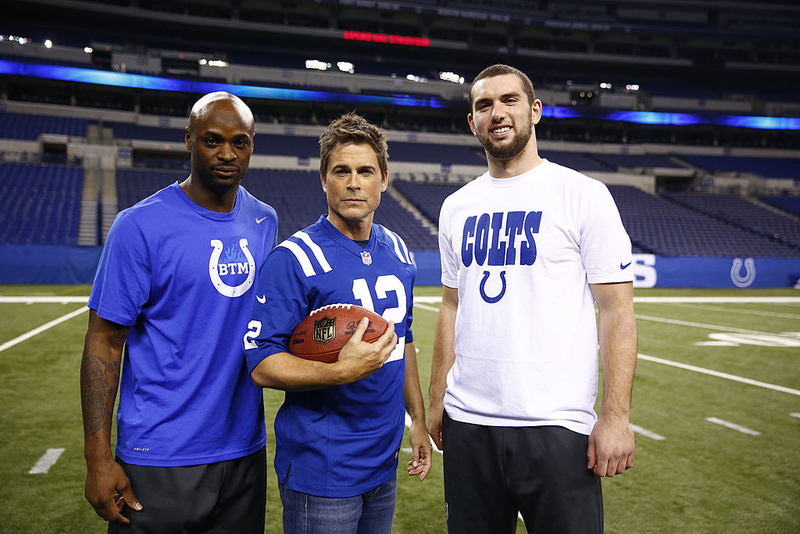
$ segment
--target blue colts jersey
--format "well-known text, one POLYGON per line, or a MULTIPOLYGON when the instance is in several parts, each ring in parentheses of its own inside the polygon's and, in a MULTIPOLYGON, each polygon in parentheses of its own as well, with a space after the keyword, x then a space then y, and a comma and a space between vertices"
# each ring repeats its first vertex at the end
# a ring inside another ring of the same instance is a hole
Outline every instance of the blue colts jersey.
POLYGON ((291 352, 288 343, 294 328, 314 309, 334 303, 351 303, 373 310, 395 324, 398 341, 396 349, 382 368, 368 377, 350 384, 305 392, 288 392, 275 421, 276 447, 275 467, 279 480, 293 490, 323 497, 350 497, 371 490, 387 481, 396 471, 398 453, 404 429, 404 405, 403 392, 405 368, 404 356, 405 344, 412 341, 413 284, 417 272, 405 244, 397 235, 378 225, 373 225, 369 242, 363 247, 343 235, 322 216, 317 222, 281 243, 269 256, 259 279, 256 306, 244 342, 250 372, 265 358, 280 352, 291 352))

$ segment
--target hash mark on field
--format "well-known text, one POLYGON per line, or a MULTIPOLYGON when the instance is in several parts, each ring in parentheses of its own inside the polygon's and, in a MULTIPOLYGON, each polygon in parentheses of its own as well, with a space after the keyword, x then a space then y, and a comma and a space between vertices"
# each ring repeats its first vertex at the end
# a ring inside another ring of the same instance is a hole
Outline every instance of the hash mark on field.
POLYGON ((790 413, 790 416, 800 419, 800 413, 790 413))
POLYGON ((631 424, 633 431, 644 436, 654 440, 666 440, 666 438, 656 433, 638 426, 633 424, 631 424))
POLYGON ((415 301, 414 306, 414 307, 434 312, 439 312, 441 308, 439 308, 416 302, 415 301))
POLYGON ((28 474, 46 474, 53 465, 57 462, 59 458, 65 450, 64 448, 58 448, 56 449, 47 449, 45 453, 30 470, 28 474))
POLYGON ((757 436, 761 435, 761 432, 753 430, 743 426, 714 417, 707 417, 706 421, 740 432, 748 435, 757 436))

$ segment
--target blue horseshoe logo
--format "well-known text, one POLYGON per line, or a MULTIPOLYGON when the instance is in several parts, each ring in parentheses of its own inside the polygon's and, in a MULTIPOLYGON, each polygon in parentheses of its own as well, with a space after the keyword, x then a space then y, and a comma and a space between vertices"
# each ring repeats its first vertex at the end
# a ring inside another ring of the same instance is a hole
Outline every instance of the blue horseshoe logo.
POLYGON ((493 297, 489 297, 485 292, 485 285, 490 275, 490 271, 485 271, 482 280, 480 284, 480 293, 483 300, 490 304, 495 303, 502 299, 504 295, 506 290, 506 286, 505 271, 501 271, 500 276, 502 283, 502 288, 500 292, 497 296, 493 297))

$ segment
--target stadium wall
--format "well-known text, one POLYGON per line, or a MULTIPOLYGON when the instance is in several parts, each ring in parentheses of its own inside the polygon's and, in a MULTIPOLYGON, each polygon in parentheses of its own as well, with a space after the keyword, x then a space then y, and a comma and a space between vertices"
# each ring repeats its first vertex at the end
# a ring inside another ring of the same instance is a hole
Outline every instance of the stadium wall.
MULTIPOLYGON (((640 288, 661 287, 695 287, 702 288, 789 287, 797 285, 800 275, 800 258, 785 259, 763 258, 665 257, 646 254, 635 254, 632 267, 635 277, 634 287, 640 288)), ((14 245, 0 245, 0 284, 92 284, 102 247, 14 245)), ((413 256, 418 268, 417 285, 440 285, 441 274, 439 253, 435 251, 416 251, 413 256)))

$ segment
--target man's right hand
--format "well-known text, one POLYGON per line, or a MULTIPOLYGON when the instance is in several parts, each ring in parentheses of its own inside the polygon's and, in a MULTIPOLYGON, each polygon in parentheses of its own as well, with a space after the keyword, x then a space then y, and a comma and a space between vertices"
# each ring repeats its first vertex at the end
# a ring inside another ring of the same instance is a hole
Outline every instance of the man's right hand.
POLYGON ((85 496, 99 516, 106 520, 126 524, 131 523, 129 519, 122 515, 121 511, 126 504, 135 510, 141 510, 142 506, 132 491, 129 479, 120 464, 112 460, 107 460, 98 465, 88 467, 85 485, 85 496))
POLYGON ((432 403, 429 408, 427 426, 428 432, 435 445, 440 451, 443 450, 442 430, 443 412, 443 405, 440 403, 436 405, 432 403))
POLYGON ((362 338, 369 324, 368 318, 363 318, 352 336, 340 351, 338 360, 333 363, 341 369, 346 382, 352 382, 370 375, 382 367, 397 345, 397 338, 394 327, 394 323, 390 322, 384 334, 373 342, 364 342, 362 338))

